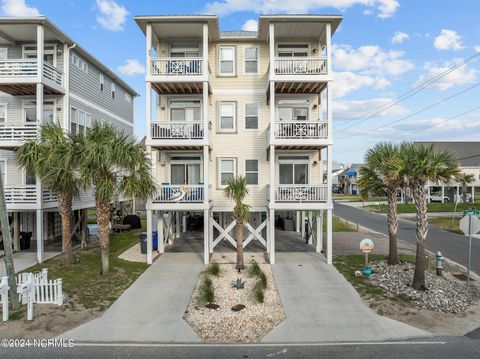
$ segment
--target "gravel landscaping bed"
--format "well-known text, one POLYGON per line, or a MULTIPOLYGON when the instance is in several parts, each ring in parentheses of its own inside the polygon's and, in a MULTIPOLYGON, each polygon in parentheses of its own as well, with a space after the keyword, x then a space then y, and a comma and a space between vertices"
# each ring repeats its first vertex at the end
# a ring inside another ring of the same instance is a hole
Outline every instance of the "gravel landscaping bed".
POLYGON ((371 283, 397 295, 404 295, 413 303, 424 309, 447 313, 461 313, 466 311, 470 305, 477 303, 479 298, 479 292, 475 285, 471 285, 470 291, 466 289, 466 283, 455 278, 449 273, 444 271, 444 277, 437 276, 435 272, 431 270, 425 271, 425 278, 427 287, 426 291, 416 291, 411 286, 414 273, 414 265, 410 263, 404 263, 394 266, 389 266, 386 261, 375 261, 371 263, 375 272, 368 278, 371 283))
POLYGON ((220 271, 219 276, 208 275, 212 279, 215 296, 213 303, 218 305, 219 309, 211 309, 205 308, 205 303, 201 303, 199 289, 203 279, 207 274, 203 272, 200 276, 189 303, 184 317, 186 321, 205 342, 258 342, 266 334, 286 318, 272 273, 270 265, 266 263, 262 254, 256 254, 246 253, 244 258, 247 268, 252 262, 257 262, 269 281, 264 292, 264 303, 258 303, 253 294, 253 289, 257 278, 248 276, 247 270, 239 274, 235 268, 235 253, 215 253, 212 258, 212 263, 219 263, 220 271), (234 289, 231 283, 241 277, 246 283, 243 289, 234 289), (236 312, 231 309, 236 304, 242 304, 246 307, 240 311, 236 312))

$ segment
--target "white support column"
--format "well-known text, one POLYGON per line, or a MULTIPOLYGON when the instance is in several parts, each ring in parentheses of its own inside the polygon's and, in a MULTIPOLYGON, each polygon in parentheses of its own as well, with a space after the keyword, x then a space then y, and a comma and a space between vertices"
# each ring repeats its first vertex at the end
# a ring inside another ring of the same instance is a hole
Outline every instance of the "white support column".
POLYGON ((300 233, 301 229, 301 212, 299 211, 294 212, 296 213, 296 232, 299 233, 300 233))
POLYGON ((308 244, 312 244, 313 242, 313 213, 312 211, 308 211, 308 244))
POLYGON ((209 241, 210 243, 209 234, 209 210, 205 208, 204 213, 204 264, 208 264, 210 259, 210 251, 209 246, 210 248, 209 241))
POLYGON ((269 157, 270 165, 270 183, 269 192, 270 190, 269 197, 270 204, 271 206, 275 203, 276 183, 276 163, 275 158, 276 156, 275 151, 275 147, 274 145, 270 145, 270 159, 269 157))
MULTIPOLYGON (((269 76, 270 78, 269 80, 271 81, 271 77, 274 73, 275 63, 275 39, 274 41, 275 35, 274 31, 276 26, 272 23, 270 23, 269 26, 269 46, 270 72, 269 76)), ((271 90, 270 92, 270 96, 272 94, 271 90)))
POLYGON ((44 258, 44 251, 43 230, 44 232, 43 225, 43 212, 41 209, 37 209, 36 212, 36 233, 37 255, 37 261, 38 263, 42 263, 44 258))
POLYGON ((213 210, 210 210, 209 213, 209 253, 213 253, 213 238, 214 234, 213 217, 213 210))
POLYGON ((332 192, 332 177, 333 157, 333 145, 328 145, 327 148, 328 153, 327 154, 327 203, 331 204, 333 203, 332 192))
POLYGON ((475 188, 473 185, 471 188, 471 193, 472 203, 475 203, 475 188))
POLYGON ((332 260, 333 254, 332 252, 333 248, 332 244, 333 238, 332 240, 333 224, 333 210, 328 208, 327 213, 327 262, 328 264, 332 264, 332 260))
POLYGON ((152 210, 147 209, 146 213, 147 219, 147 264, 152 264, 153 262, 153 257, 152 252, 153 248, 152 227, 153 218, 152 217, 152 210))
POLYGON ((444 203, 445 189, 444 185, 442 185, 441 188, 441 195, 442 197, 441 202, 444 203))
POLYGON ((305 211, 301 211, 301 237, 304 238, 305 238, 305 211))
POLYGON ((457 196, 456 194, 455 202, 458 202, 460 199, 460 187, 458 184, 456 190, 457 196))
POLYGON ((62 127, 67 130, 71 129, 70 128, 70 104, 69 99, 70 95, 69 88, 69 77, 70 55, 70 50, 68 44, 65 43, 63 47, 63 59, 64 63, 63 70, 63 86, 65 90, 65 94, 63 97, 63 123, 62 127))
POLYGON ((332 68, 331 63, 332 65, 331 56, 332 52, 331 45, 331 24, 327 23, 325 27, 326 47, 327 67, 327 72, 330 77, 332 74, 332 68))
POLYGON ((204 75, 208 76, 209 75, 208 66, 208 42, 209 38, 208 29, 208 25, 206 22, 204 25, 203 23, 202 36, 202 48, 203 66, 202 70, 204 75))
POLYGON ((164 219, 163 212, 159 211, 157 211, 157 227, 158 243, 158 247, 159 253, 164 253, 165 249, 164 238, 164 219))
POLYGON ((271 234, 270 225, 271 227, 270 220, 270 216, 269 218, 270 213, 267 209, 266 215, 267 215, 266 234, 266 250, 267 254, 270 254, 271 238, 271 234))
POLYGON ((43 25, 37 25, 37 79, 37 83, 41 83, 42 81, 43 75, 44 53, 44 29, 43 25))
POLYGON ((430 200, 431 192, 431 186, 429 185, 427 185, 427 204, 430 200))
POLYGON ((187 224, 186 223, 186 212, 182 212, 182 233, 186 233, 187 224))
MULTIPOLYGON (((209 147, 207 146, 203 146, 203 178, 204 188, 203 192, 204 198, 204 203, 207 205, 209 202, 209 147)), ((206 132, 208 131, 204 131, 204 133, 206 132)))
POLYGON ((320 209, 319 216, 317 216, 317 235, 316 248, 316 252, 319 253, 323 250, 323 221, 324 211, 320 209))
POLYGON ((270 250, 269 254, 270 264, 275 264, 275 210, 271 209, 269 211, 269 223, 270 221, 269 228, 270 232, 269 237, 270 250))
POLYGON ((177 211, 176 214, 176 238, 180 237, 180 223, 181 225, 180 216, 180 212, 177 211))
MULTIPOLYGON (((147 22, 146 29, 146 75, 147 83, 150 79, 151 69, 151 57, 153 44, 152 41, 153 37, 152 36, 152 25, 148 23, 147 22)), ((151 109, 150 108, 147 104, 147 110, 151 109)), ((150 122, 147 122, 148 126, 150 126, 150 122)), ((148 96, 149 92, 147 92, 148 96)))

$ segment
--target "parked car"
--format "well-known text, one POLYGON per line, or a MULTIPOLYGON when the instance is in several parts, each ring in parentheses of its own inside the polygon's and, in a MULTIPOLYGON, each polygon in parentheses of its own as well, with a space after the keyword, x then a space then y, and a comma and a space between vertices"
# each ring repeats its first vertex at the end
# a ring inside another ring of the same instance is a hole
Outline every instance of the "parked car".
MULTIPOLYGON (((428 202, 442 202, 442 195, 440 194, 430 194, 430 196, 428 196, 428 202)), ((447 196, 443 196, 443 202, 449 202, 450 200, 451 199, 447 196)))
POLYGON ((342 188, 340 187, 333 187, 332 192, 338 194, 343 194, 344 192, 342 188))

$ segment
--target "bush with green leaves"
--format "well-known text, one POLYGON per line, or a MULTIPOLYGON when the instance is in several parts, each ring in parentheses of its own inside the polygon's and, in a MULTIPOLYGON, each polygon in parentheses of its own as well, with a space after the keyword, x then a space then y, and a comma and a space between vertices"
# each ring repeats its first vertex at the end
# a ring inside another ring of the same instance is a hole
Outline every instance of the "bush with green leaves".
POLYGON ((206 270, 206 273, 213 276, 219 276, 220 274, 220 268, 218 263, 213 263, 209 265, 206 270))
POLYGON ((254 262, 248 269, 248 274, 250 277, 257 276, 262 272, 262 271, 258 263, 254 262))
POLYGON ((265 296, 261 281, 258 280, 253 288, 253 293, 255 298, 259 303, 263 303, 264 301, 264 296, 265 296))
POLYGON ((208 303, 212 303, 214 300, 215 296, 213 282, 208 276, 207 276, 202 279, 202 280, 201 284, 199 288, 199 301, 203 304, 208 303))

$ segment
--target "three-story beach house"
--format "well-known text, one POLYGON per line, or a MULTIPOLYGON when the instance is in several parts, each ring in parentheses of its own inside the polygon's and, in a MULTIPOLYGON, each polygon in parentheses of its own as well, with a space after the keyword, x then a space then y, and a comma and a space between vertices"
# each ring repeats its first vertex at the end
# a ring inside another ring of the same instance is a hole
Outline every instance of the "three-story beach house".
POLYGON ((252 216, 246 227, 244 246, 263 246, 271 263, 275 263, 275 227, 300 227, 304 217, 316 232, 316 250, 321 252, 323 245, 323 217, 326 221, 326 254, 328 262, 332 262, 332 52, 331 39, 343 16, 305 15, 277 15, 259 16, 258 31, 219 31, 218 16, 139 16, 134 18, 146 37, 146 122, 147 130, 146 145, 151 154, 153 174, 158 184, 158 193, 147 202, 147 262, 151 263, 153 250, 161 252, 184 231, 203 229, 201 244, 204 262, 208 263, 211 254, 223 245, 235 246, 235 222, 232 217, 233 203, 225 198, 224 189, 230 177, 242 175, 247 178, 249 193, 245 202, 251 206, 252 216), (326 159, 327 167, 321 164, 326 159))
MULTIPOLYGON (((61 235, 61 223, 58 212, 56 196, 43 186, 39 178, 18 166, 14 151, 26 141, 38 137, 40 124, 47 122, 57 122, 67 131, 86 133, 94 121, 107 121, 129 134, 133 134, 134 116, 133 106, 136 92, 104 65, 86 51, 45 17, 24 18, 0 18, 0 167, 3 178, 7 208, 12 226, 14 250, 36 250, 38 263, 43 261, 45 251, 52 247, 59 251, 58 239, 61 235)), ((93 191, 85 191, 74 202, 76 231, 81 237, 86 235, 86 209, 95 206, 93 191)))

